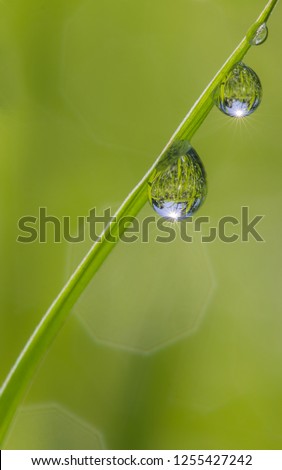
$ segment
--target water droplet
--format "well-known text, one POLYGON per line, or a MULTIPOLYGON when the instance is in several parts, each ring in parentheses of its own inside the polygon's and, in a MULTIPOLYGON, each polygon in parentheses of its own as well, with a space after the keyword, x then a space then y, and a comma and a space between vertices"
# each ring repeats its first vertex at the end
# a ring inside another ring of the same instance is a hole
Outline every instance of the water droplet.
POLYGON ((149 182, 149 200, 154 210, 161 216, 172 221, 182 220, 192 215, 200 206, 203 202, 207 193, 206 173, 202 163, 197 153, 186 140, 175 141, 168 150, 166 155, 157 166, 149 182))
POLYGON ((251 68, 240 62, 233 67, 233 68, 215 91, 214 98, 216 106, 225 114, 232 117, 241 118, 250 115, 256 110, 260 103, 262 98, 262 88, 261 83, 256 73, 251 68))
POLYGON ((263 23, 257 30, 251 40, 250 39, 250 44, 255 46, 258 45, 259 45, 265 42, 268 36, 268 28, 266 24, 267 23, 263 23))

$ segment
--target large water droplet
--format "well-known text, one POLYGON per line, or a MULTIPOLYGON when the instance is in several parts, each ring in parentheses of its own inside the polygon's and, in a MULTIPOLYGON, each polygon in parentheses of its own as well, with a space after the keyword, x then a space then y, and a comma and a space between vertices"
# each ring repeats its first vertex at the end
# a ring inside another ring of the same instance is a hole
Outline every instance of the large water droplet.
POLYGON ((259 45, 265 42, 268 36, 268 28, 266 24, 267 23, 263 23, 257 30, 251 40, 250 39, 250 44, 255 46, 258 45, 259 45))
POLYGON ((215 103, 219 109, 227 115, 233 117, 241 118, 249 115, 255 111, 261 102, 262 94, 262 88, 261 83, 256 73, 251 68, 240 62, 234 66, 234 67, 222 82, 216 90, 214 96, 215 103))
POLYGON ((149 200, 154 210, 162 217, 175 221, 182 220, 192 215, 200 206, 203 202, 207 193, 206 174, 202 163, 197 153, 186 140, 182 140, 174 142, 167 152, 166 156, 160 161, 149 181, 149 186, 148 190, 149 200))

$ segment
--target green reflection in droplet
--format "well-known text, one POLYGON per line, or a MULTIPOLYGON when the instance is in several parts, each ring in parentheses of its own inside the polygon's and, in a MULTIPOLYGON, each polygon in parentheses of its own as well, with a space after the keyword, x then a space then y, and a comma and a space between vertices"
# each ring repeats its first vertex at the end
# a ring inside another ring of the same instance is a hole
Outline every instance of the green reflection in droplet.
POLYGON ((149 182, 148 193, 150 203, 155 211, 161 216, 173 221, 182 220, 192 215, 201 205, 206 197, 207 191, 206 173, 202 163, 198 155, 187 140, 181 140, 173 143, 168 150, 165 156, 157 166, 149 182))

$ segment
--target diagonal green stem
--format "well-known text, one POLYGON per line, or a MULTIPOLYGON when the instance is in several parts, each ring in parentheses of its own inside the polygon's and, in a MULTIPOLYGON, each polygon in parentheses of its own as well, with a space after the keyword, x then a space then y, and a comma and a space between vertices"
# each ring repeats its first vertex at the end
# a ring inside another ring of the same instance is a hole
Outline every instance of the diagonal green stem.
POLYGON ((36 368, 65 321, 70 310, 94 275, 118 241, 123 229, 119 223, 124 216, 136 216, 147 200, 147 183, 155 167, 174 141, 181 139, 190 140, 210 112, 213 106, 213 92, 233 66, 242 59, 251 47, 249 41, 260 25, 267 21, 278 0, 270 0, 257 20, 252 24, 244 38, 213 79, 184 119, 160 155, 147 173, 128 196, 117 211, 114 218, 106 228, 97 242, 92 247, 73 274, 46 313, 26 344, 11 370, 0 391, 0 445, 3 445, 7 432, 21 400, 35 372, 36 368))

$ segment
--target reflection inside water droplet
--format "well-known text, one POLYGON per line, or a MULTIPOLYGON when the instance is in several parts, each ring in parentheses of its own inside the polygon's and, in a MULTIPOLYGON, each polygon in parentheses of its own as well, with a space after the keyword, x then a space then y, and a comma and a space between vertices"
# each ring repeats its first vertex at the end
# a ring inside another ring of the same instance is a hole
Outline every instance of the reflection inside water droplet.
POLYGON ((254 35, 252 39, 250 40, 250 44, 256 46, 256 45, 260 45, 265 42, 268 36, 268 28, 266 24, 267 23, 263 23, 257 30, 254 35))
POLYGON ((150 204, 159 215, 172 221, 182 220, 192 215, 200 206, 203 202, 207 193, 206 174, 202 163, 197 153, 186 140, 180 140, 171 145, 165 156, 157 166, 149 182, 148 192, 150 204))
POLYGON ((227 115, 232 117, 241 118, 250 115, 256 110, 260 103, 262 98, 262 87, 259 79, 256 73, 250 68, 241 62, 236 64, 229 74, 226 77, 215 91, 214 96, 215 103, 218 108, 227 115))

